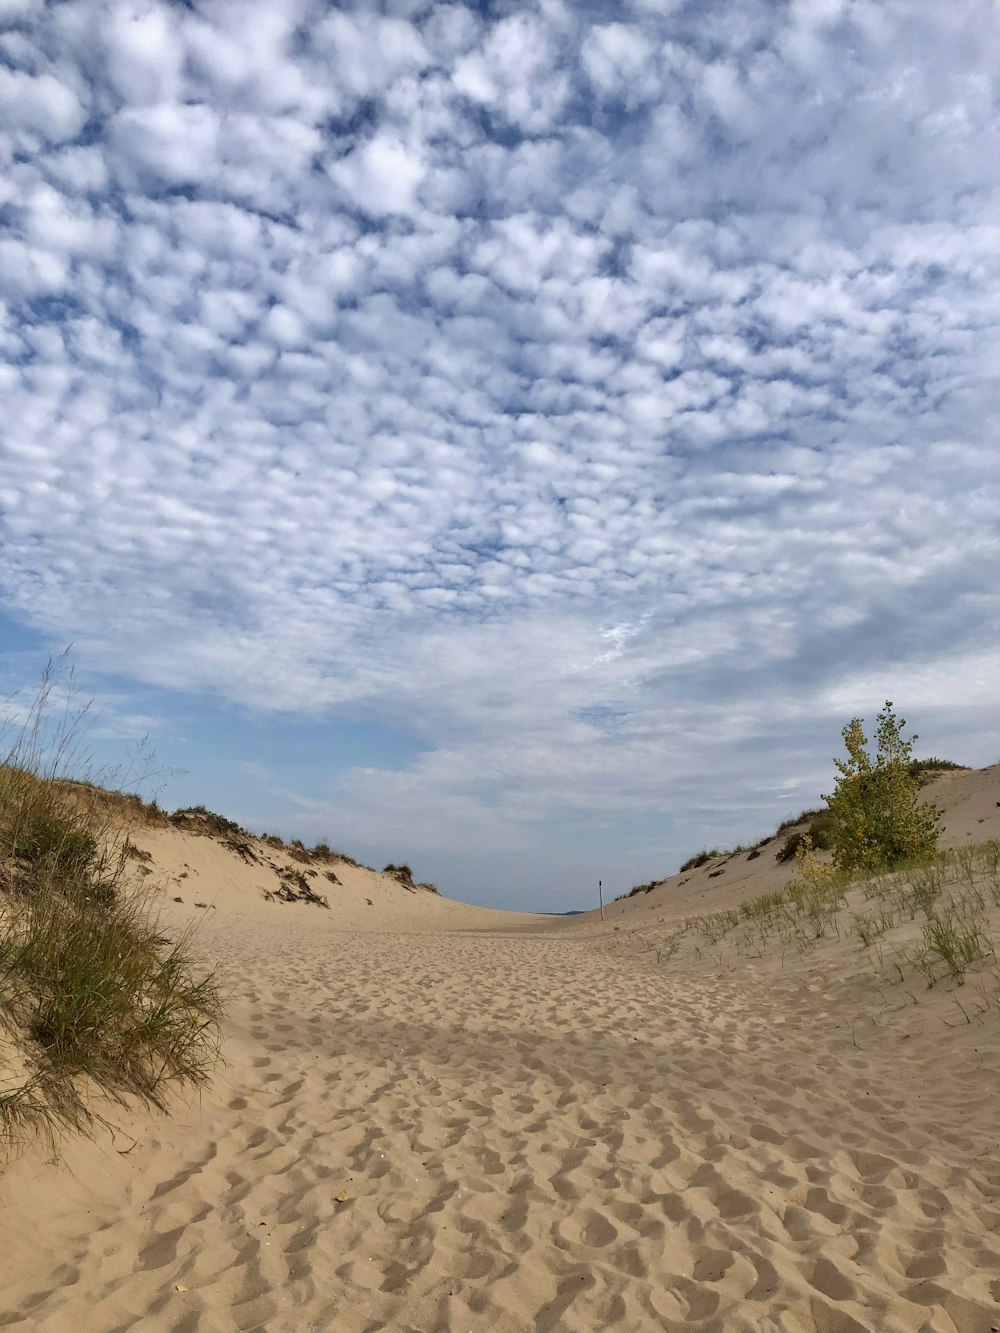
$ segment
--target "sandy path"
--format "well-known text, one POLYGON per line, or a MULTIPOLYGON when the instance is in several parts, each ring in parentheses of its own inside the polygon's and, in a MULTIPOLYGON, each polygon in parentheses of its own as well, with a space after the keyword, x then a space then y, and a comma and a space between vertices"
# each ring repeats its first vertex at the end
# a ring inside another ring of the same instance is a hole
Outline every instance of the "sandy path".
POLYGON ((132 1119, 135 1148, 125 1126, 112 1145, 70 1145, 67 1170, 22 1160, 0 1182, 4 1326, 50 1333, 227 1333, 231 1330, 439 1333, 692 1329, 755 1333, 986 1333, 1000 1326, 1000 1163, 994 1056, 967 1042, 950 1054, 947 1080, 927 1082, 927 1051, 887 1038, 856 1046, 838 1018, 805 992, 800 1005, 752 976, 677 975, 567 928, 523 933, 363 933, 339 931, 305 910, 276 924, 220 912, 205 926, 205 949, 218 952, 233 986, 224 1071, 201 1103, 165 1120, 132 1119))

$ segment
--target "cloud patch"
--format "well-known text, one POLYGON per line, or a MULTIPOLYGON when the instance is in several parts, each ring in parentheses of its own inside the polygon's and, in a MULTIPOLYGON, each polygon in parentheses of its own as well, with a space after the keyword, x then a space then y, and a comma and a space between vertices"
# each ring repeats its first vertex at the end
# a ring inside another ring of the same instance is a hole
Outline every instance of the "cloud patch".
MULTIPOLYGON (((799 742, 878 682, 894 679, 932 707, 927 681, 972 680, 995 647, 997 374, 990 350, 1000 313, 997 125, 989 81, 1000 39, 995 6, 972 0, 947 10, 732 0, 709 16, 691 5, 567 6, 329 6, 297 0, 176 6, 69 0, 55 9, 7 5, 1 35, 0 349, 6 420, 0 486, 3 609, 58 642, 74 639, 93 671, 127 668, 138 682, 211 694, 253 710, 331 718, 357 710, 416 729, 430 751, 381 790, 406 826, 445 830, 447 813, 531 842, 542 820, 649 817, 669 799, 694 822, 722 774, 744 793, 755 787, 742 746, 774 746, 774 763, 807 769, 799 742)), ((334 797, 360 824, 386 811, 363 776, 334 797)), ((997 714, 975 690, 977 716, 997 714)))

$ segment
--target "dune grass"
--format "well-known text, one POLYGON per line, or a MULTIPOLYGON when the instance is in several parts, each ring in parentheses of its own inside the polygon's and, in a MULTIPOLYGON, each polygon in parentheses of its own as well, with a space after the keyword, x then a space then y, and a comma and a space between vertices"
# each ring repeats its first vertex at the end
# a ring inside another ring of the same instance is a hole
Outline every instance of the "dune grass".
POLYGON ((970 970, 997 958, 997 937, 1000 932, 1000 840, 952 850, 939 850, 917 857, 891 871, 858 876, 810 858, 808 846, 799 860, 800 876, 790 883, 711 914, 688 918, 669 933, 654 933, 645 945, 662 962, 676 957, 685 945, 695 958, 728 942, 739 956, 762 957, 769 948, 807 950, 823 937, 855 940, 876 971, 899 980, 916 972, 931 986, 945 980, 961 986, 970 970))
POLYGON ((100 1107, 134 1098, 162 1108, 172 1086, 202 1084, 210 1075, 218 1053, 221 1001, 217 979, 195 959, 189 932, 172 940, 162 933, 149 896, 128 883, 129 842, 122 812, 134 803, 110 792, 104 800, 98 784, 67 781, 62 768, 77 755, 65 716, 51 723, 52 679, 49 675, 0 765, 0 1137, 9 1145, 40 1129, 54 1142, 65 1129, 88 1129, 105 1119, 100 1107))

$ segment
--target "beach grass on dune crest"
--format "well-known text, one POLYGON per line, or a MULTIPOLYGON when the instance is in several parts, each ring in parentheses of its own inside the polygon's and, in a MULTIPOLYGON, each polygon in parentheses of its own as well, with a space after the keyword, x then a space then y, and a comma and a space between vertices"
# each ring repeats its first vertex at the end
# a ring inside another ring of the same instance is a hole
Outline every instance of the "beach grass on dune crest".
POLYGON ((204 1082, 216 1062, 221 1004, 217 979, 194 958, 189 933, 172 940, 162 933, 149 896, 126 881, 130 850, 122 810, 134 804, 92 784, 68 781, 63 770, 74 753, 67 714, 50 726, 55 680, 50 673, 0 764, 0 1136, 10 1143, 39 1128, 55 1139, 62 1130, 87 1128, 102 1120, 100 1105, 135 1097, 162 1108, 171 1086, 204 1082))

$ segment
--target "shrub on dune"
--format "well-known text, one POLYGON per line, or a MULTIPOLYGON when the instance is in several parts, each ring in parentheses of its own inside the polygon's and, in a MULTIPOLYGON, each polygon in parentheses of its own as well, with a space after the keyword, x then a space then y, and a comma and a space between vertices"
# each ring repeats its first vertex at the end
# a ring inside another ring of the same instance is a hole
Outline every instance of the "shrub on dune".
POLYGON ((908 860, 935 851, 939 813, 933 805, 919 800, 921 776, 912 770, 912 747, 916 737, 906 741, 901 734, 906 720, 896 718, 891 701, 887 701, 877 720, 877 749, 874 759, 869 755, 861 718, 853 718, 842 731, 849 757, 835 762, 839 773, 834 793, 826 797, 829 813, 828 836, 835 866, 844 871, 873 872, 897 866, 908 860))

